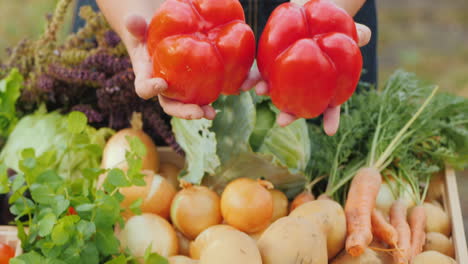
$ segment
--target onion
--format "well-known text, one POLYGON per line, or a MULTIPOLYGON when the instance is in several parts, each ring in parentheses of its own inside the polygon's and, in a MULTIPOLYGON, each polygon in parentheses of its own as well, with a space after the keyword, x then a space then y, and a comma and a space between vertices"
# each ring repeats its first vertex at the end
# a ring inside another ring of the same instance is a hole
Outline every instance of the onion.
POLYGON ((169 264, 197 264, 198 262, 199 261, 195 260, 189 258, 185 256, 171 256, 173 257, 169 257, 168 260, 169 264))
POLYGON ((134 216, 128 220, 123 230, 120 232, 119 237, 121 244, 122 250, 128 249, 132 255, 140 259, 140 258, 144 257, 145 251, 151 245, 151 252, 155 252, 164 257, 176 255, 178 251, 178 243, 176 233, 172 226, 163 218, 157 215, 151 214, 143 214, 139 216, 134 216))
POLYGON ((269 190, 273 200, 273 216, 272 214, 271 222, 273 222, 282 217, 286 216, 288 213, 288 200, 285 194, 279 190, 275 189, 271 189, 273 190, 269 190))
POLYGON ((176 234, 178 238, 178 245, 179 253, 180 255, 189 256, 190 254, 190 245, 191 241, 187 238, 180 232, 176 230, 176 234))
POLYGON ((273 214, 273 198, 267 188, 272 189, 273 187, 270 182, 262 181, 258 181, 247 178, 240 178, 233 181, 226 186, 221 198, 221 211, 226 223, 242 231, 249 233, 254 233, 263 229, 269 224, 273 214))
POLYGON ((131 204, 139 198, 143 198, 143 202, 140 207, 143 213, 151 213, 159 215, 167 219, 169 218, 170 209, 171 203, 176 192, 173 186, 164 178, 151 171, 141 171, 146 175, 144 179, 147 185, 143 186, 134 186, 122 188, 120 190, 121 194, 125 196, 125 197, 121 204, 123 208, 127 209, 122 215, 127 218, 133 215, 131 211, 128 209, 131 204))
POLYGON ((129 142, 127 141, 127 137, 136 137, 142 141, 146 148, 146 155, 142 159, 142 170, 150 170, 156 173, 158 172, 159 164, 159 158, 156 146, 150 137, 142 130, 141 115, 139 114, 134 114, 132 118, 132 128, 128 128, 120 130, 109 139, 103 151, 103 156, 101 164, 101 167, 106 169, 117 168, 123 168, 127 167, 125 155, 126 151, 130 150, 129 142))
POLYGON ((400 191, 400 197, 398 197, 400 200, 404 201, 407 208, 412 208, 415 204, 413 191, 409 183, 404 182, 400 186, 394 179, 390 179, 382 183, 376 200, 376 208, 380 210, 385 214, 388 215, 393 204, 396 200, 396 198, 393 194, 392 189, 397 191, 403 187, 403 191, 400 191))
POLYGON ((203 231, 209 227, 221 223, 222 219, 220 208, 220 200, 217 193, 204 186, 193 186, 189 184, 186 184, 183 189, 176 194, 172 203, 171 210, 171 219, 175 227, 179 230, 189 239, 193 240, 203 231))
POLYGON ((159 174, 163 177, 167 179, 176 190, 180 189, 178 176, 180 172, 180 168, 175 165, 171 163, 161 163, 159 167, 159 174))

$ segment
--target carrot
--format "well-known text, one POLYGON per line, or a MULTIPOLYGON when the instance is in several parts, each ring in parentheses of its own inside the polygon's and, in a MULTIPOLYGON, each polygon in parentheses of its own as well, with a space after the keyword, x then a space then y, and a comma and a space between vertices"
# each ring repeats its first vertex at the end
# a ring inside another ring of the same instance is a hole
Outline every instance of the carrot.
POLYGON ((352 180, 345 207, 345 212, 347 221, 348 235, 346 242, 346 251, 352 256, 360 256, 372 241, 373 237, 371 229, 371 215, 376 203, 376 198, 378 194, 382 180, 379 170, 370 166, 369 168, 360 168, 353 180, 352 180))
POLYGON ((426 216, 424 208, 421 204, 413 208, 409 216, 409 223, 411 230, 411 259, 422 252, 425 243, 426 237, 425 229, 426 225, 426 216))
POLYGON ((411 253, 411 232, 410 227, 407 221, 407 207, 405 203, 401 200, 396 200, 392 206, 390 212, 390 222, 397 232, 398 236, 398 240, 397 244, 399 250, 396 251, 394 255, 395 264, 408 264, 411 253))
POLYGON ((371 218, 372 222, 372 231, 374 235, 382 241, 389 245, 393 247, 397 247, 398 237, 398 235, 394 227, 389 223, 387 221, 384 216, 379 210, 375 209, 372 212, 371 218))

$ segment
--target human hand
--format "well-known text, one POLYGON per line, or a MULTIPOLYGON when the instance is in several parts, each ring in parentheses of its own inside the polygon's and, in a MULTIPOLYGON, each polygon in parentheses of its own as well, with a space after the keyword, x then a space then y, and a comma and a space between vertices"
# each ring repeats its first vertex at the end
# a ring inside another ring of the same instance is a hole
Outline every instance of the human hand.
MULTIPOLYGON (((153 64, 147 49, 146 42, 146 36, 148 24, 144 18, 140 16, 132 15, 127 18, 125 22, 125 26, 127 30, 131 35, 133 40, 127 47, 135 75, 135 86, 136 92, 142 99, 149 99, 158 96, 160 104, 164 111, 169 115, 185 119, 199 119, 204 118, 212 120, 215 117, 216 113, 213 107, 209 105, 201 106, 194 104, 187 104, 165 97, 161 93, 168 88, 167 82, 161 78, 153 78, 153 64)), ((242 91, 247 90, 256 85, 261 79, 257 69, 253 69, 249 74, 240 89, 242 91)))

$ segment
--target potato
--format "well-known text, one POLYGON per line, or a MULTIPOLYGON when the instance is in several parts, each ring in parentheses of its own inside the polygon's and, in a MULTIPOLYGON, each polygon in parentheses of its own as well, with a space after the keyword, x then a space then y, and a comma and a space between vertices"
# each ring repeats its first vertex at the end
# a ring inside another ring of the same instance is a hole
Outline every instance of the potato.
POLYGON ((159 174, 163 177, 168 180, 168 181, 176 190, 180 190, 180 186, 178 178, 181 169, 175 165, 171 163, 161 163, 159 167, 159 174))
POLYGON ((262 261, 260 253, 255 243, 255 241, 246 234, 233 228, 222 225, 219 225, 208 228, 199 235, 192 244, 191 247, 192 258, 199 259, 199 264, 262 264, 262 261))
POLYGON ((426 234, 426 242, 424 246, 424 251, 437 251, 441 253, 450 257, 454 257, 455 253, 453 243, 451 240, 444 235, 440 233, 435 232, 431 232, 426 234))
POLYGON ((198 261, 196 260, 191 259, 185 256, 181 256, 180 255, 176 256, 173 256, 168 258, 169 264, 198 264, 198 261))
POLYGON ((347 251, 343 251, 330 263, 333 264, 384 264, 384 263, 377 253, 369 248, 366 248, 366 249, 363 254, 358 257, 353 257, 346 252, 347 251))
POLYGON ((313 264, 328 264, 326 244, 326 236, 319 226, 305 218, 287 216, 279 219, 267 228, 258 241, 257 244, 263 259, 263 264, 285 264, 290 263, 313 264))
POLYGON ((345 243, 347 226, 346 228, 346 219, 344 211, 340 204, 331 200, 316 200, 314 201, 308 202, 295 209, 290 215, 293 217, 300 217, 305 218, 314 224, 320 226, 322 231, 326 234, 327 243, 328 257, 330 259, 337 255, 343 248, 345 243))
POLYGON ((412 264, 457 264, 455 260, 452 258, 442 254, 436 251, 426 251, 414 257, 412 264))
POLYGON ((131 204, 139 198, 142 198, 143 201, 140 207, 143 213, 150 213, 159 215, 167 219, 169 218, 170 209, 173 198, 175 196, 176 192, 173 186, 164 178, 151 171, 142 171, 145 175, 144 179, 146 184, 145 186, 134 186, 122 188, 119 190, 125 197, 120 206, 127 209, 122 215, 126 218, 133 216, 133 213, 128 209, 131 204))
POLYGON ((172 227, 166 219, 154 214, 142 214, 142 215, 130 217, 125 226, 121 231, 118 236, 120 240, 122 249, 124 250, 128 248, 131 254, 136 257, 139 258, 143 257, 147 248, 151 245, 151 252, 155 252, 165 257, 176 255, 178 251, 178 242, 175 230, 172 227))
POLYGON ((426 233, 432 232, 436 232, 441 233, 449 237, 451 233, 451 227, 450 220, 448 214, 444 210, 437 206, 433 204, 427 202, 423 204, 426 214, 427 218, 426 227, 426 233))

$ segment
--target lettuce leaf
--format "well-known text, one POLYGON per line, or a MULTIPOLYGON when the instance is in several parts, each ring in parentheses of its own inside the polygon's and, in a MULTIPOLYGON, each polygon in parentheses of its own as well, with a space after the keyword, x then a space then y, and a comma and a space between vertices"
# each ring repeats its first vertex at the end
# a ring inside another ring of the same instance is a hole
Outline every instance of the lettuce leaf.
POLYGON ((24 117, 20 119, 7 141, 0 154, 0 162, 5 164, 9 168, 19 171, 19 162, 21 159, 21 152, 25 149, 33 149, 36 155, 39 156, 47 152, 55 152, 54 163, 50 169, 56 169, 63 178, 79 176, 81 170, 85 168, 90 168, 99 167, 102 155, 102 150, 108 137, 113 134, 112 129, 104 128, 98 130, 87 125, 85 120, 80 133, 74 133, 68 129, 69 120, 63 115, 57 112, 45 113, 44 109, 40 109, 35 113, 24 117), (88 137, 81 136, 86 133, 88 137))
POLYGON ((173 117, 171 121, 172 127, 177 141, 181 147, 185 152, 188 164, 181 175, 186 181, 199 184, 206 172, 207 173, 213 174, 218 166, 220 166, 220 160, 216 153, 216 145, 217 145, 215 133, 210 131, 209 129, 212 125, 213 121, 204 119, 198 120, 186 120, 173 117))
POLYGON ((221 96, 213 105, 218 113, 214 121, 202 120, 183 120, 176 118, 172 118, 172 125, 177 140, 186 153, 186 168, 181 175, 183 179, 193 183, 202 183, 212 187, 217 190, 221 190, 229 181, 240 177, 263 178, 272 182, 276 187, 285 191, 291 196, 302 189, 306 180, 304 173, 310 154, 310 144, 307 126, 304 120, 295 122, 289 126, 284 128, 275 125, 265 132, 263 137, 258 137, 260 142, 252 138, 256 125, 265 120, 257 120, 256 104, 250 92, 245 92, 238 96, 221 96), (254 143, 260 151, 255 152, 252 147, 254 143))
POLYGON ((20 96, 20 90, 23 84, 23 77, 15 67, 5 79, 0 80, 0 137, 6 137, 10 134, 16 123, 18 119, 17 117, 15 104, 17 100, 20 96))

